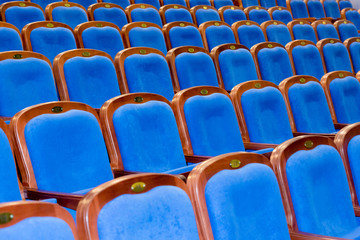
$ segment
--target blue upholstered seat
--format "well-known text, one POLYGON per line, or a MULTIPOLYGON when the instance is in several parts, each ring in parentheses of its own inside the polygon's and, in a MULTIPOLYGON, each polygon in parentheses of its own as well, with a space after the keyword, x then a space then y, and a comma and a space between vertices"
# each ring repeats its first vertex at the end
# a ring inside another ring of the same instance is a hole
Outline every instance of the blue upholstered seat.
POLYGON ((340 36, 340 40, 344 42, 346 40, 349 38, 354 37, 358 37, 359 35, 358 31, 356 27, 353 23, 349 22, 345 22, 347 23, 342 23, 338 25, 338 31, 340 36))
POLYGON ((58 0, 31 0, 32 3, 35 3, 42 7, 43 10, 45 11, 46 6, 49 4, 56 2, 58 2, 58 0))
POLYGON ((352 67, 350 59, 349 53, 346 48, 343 44, 339 42, 332 43, 334 44, 329 43, 324 46, 322 51, 323 53, 325 63, 327 71, 328 72, 340 70, 352 72, 352 67))
POLYGON ((216 9, 218 9, 224 6, 233 6, 234 4, 232 0, 213 0, 213 4, 216 9))
POLYGON ((315 32, 313 28, 310 24, 297 24, 295 25, 294 25, 292 30, 293 32, 294 38, 295 40, 299 40, 302 39, 312 41, 315 45, 317 42, 317 37, 315 32))
POLYGON ((128 22, 125 12, 122 9, 115 7, 108 8, 106 7, 99 7, 94 10, 93 15, 95 21, 104 21, 113 23, 119 27, 120 30, 124 25, 126 25, 128 22))
POLYGON ((306 4, 305 3, 303 0, 290 0, 290 6, 293 16, 294 19, 301 18, 308 18, 309 16, 306 4))
POLYGON ((339 3, 340 11, 345 8, 353 8, 353 7, 352 3, 348 0, 340 0, 339 3))
POLYGON ((20 34, 18 31, 12 28, 5 25, 0 25, 0 50, 1 52, 6 51, 19 50, 23 50, 22 42, 20 34))
POLYGON ((293 20, 293 18, 290 12, 291 11, 289 11, 285 9, 280 9, 282 10, 274 10, 272 14, 272 19, 275 20, 283 22, 285 24, 286 24, 293 20))
MULTIPOLYGON (((6 3, 7 2, 11 2, 15 0, 0 0, 0 4, 6 3)), ((19 0, 22 1, 24 0, 19 0)))
POLYGON ((218 26, 214 24, 215 25, 208 25, 205 30, 205 34, 208 47, 209 51, 210 51, 215 47, 222 44, 229 43, 236 43, 235 37, 233 32, 231 28, 227 25, 226 24, 222 24, 218 26))
POLYGON ((80 24, 88 21, 87 12, 83 9, 79 7, 75 6, 69 7, 61 6, 57 6, 59 7, 54 8, 51 13, 52 15, 52 20, 58 22, 64 23, 68 25, 74 30, 76 26, 80 24))
POLYGON ((204 47, 203 45, 203 41, 200 33, 197 27, 193 26, 189 25, 191 26, 186 26, 182 27, 180 26, 172 27, 169 32, 169 37, 172 49, 173 48, 183 46, 191 46, 204 47))
POLYGON ((259 0, 261 6, 268 9, 269 8, 276 6, 277 6, 277 2, 274 0, 259 0))
POLYGON ((248 14, 249 20, 253 21, 259 24, 260 25, 264 22, 271 20, 270 14, 264 9, 251 9, 248 14))
POLYGON ((14 6, 7 8, 5 11, 5 19, 2 20, 5 21, 15 26, 21 31, 22 29, 26 24, 38 21, 44 21, 45 17, 43 12, 41 8, 33 6, 14 6))
POLYGON ((354 41, 349 47, 350 57, 351 55, 352 63, 354 68, 354 72, 356 72, 356 73, 360 71, 360 42, 354 41))
POLYGON ((286 0, 277 0, 277 5, 283 7, 287 7, 286 0))
POLYGON ((324 0, 324 2, 323 3, 326 15, 326 17, 330 17, 336 19, 340 18, 341 17, 340 12, 339 6, 336 0, 324 0))
POLYGON ((97 3, 97 0, 71 0, 68 2, 73 2, 81 5, 86 9, 88 9, 89 6, 93 4, 97 3))
POLYGON ((323 18, 325 18, 325 11, 323 5, 320 1, 321 0, 311 0, 307 2, 307 5, 310 17, 313 17, 318 19, 323 18))
POLYGON ((245 8, 252 6, 257 6, 259 5, 258 0, 241 0, 240 2, 242 3, 242 7, 245 8))
POLYGON ((126 9, 126 7, 130 5, 130 1, 128 0, 102 0, 102 2, 105 2, 112 3, 116 4, 120 6, 124 9, 126 9))
POLYGON ((231 26, 232 26, 232 24, 238 21, 245 20, 246 20, 246 16, 243 10, 239 9, 226 9, 223 13, 223 17, 225 22, 231 26))
POLYGON ((260 26, 253 24, 255 25, 250 24, 252 25, 242 25, 237 28, 237 33, 239 40, 240 44, 244 45, 250 49, 253 46, 258 43, 264 42, 266 41, 265 38, 264 33, 260 27, 260 26))
POLYGON ((188 1, 189 3, 190 8, 193 8, 191 7, 202 5, 211 6, 211 4, 209 0, 190 0, 188 1))
POLYGON ((345 15, 347 20, 351 21, 356 26, 359 32, 360 28, 360 13, 356 11, 358 10, 353 9, 353 10, 346 11, 345 15))
POLYGON ((289 42, 293 41, 289 30, 286 25, 280 24, 276 22, 272 24, 267 26, 266 28, 266 32, 268 40, 268 41, 275 42, 282 44, 284 46, 289 42))
POLYGON ((188 9, 182 8, 171 8, 167 10, 164 12, 166 23, 174 22, 177 21, 181 21, 186 22, 193 23, 193 20, 191 14, 188 9))
POLYGON ((360 194, 360 187, 359 164, 359 149, 360 137, 359 135, 355 135, 350 139, 349 140, 347 147, 347 156, 349 163, 351 171, 352 178, 354 183, 355 191, 357 197, 359 200, 360 194))
POLYGON ((203 23, 209 21, 221 21, 220 18, 220 17, 216 9, 213 9, 209 7, 205 7, 205 6, 201 8, 200 8, 195 12, 195 16, 198 27, 199 26, 203 23))
POLYGON ((163 0, 163 4, 164 6, 167 5, 174 4, 183 5, 181 6, 187 7, 187 5, 185 0, 163 0))
POLYGON ((325 24, 321 24, 317 25, 316 29, 319 41, 320 40, 325 39, 325 38, 329 38, 340 39, 337 31, 333 24, 330 23, 332 22, 329 22, 325 24))
POLYGON ((133 9, 132 8, 131 14, 130 12, 132 22, 149 22, 154 23, 160 26, 161 27, 163 26, 162 23, 158 10, 149 6, 147 7, 144 5, 142 4, 137 6, 140 6, 133 9))

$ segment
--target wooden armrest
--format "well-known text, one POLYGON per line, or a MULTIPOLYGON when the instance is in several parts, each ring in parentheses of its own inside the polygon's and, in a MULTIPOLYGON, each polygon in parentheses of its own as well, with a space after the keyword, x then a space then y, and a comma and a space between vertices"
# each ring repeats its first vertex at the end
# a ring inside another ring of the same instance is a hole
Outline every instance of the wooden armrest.
POLYGON ((68 193, 59 192, 45 191, 33 189, 24 189, 24 192, 27 199, 36 200, 46 199, 53 198, 57 199, 57 203, 62 206, 65 207, 75 210, 76 210, 77 206, 79 202, 84 196, 85 195, 68 193))
POLYGON ((275 144, 258 143, 250 142, 244 142, 244 145, 245 149, 256 150, 261 150, 267 148, 275 148, 279 145, 275 144))
POLYGON ((207 156, 191 155, 185 155, 186 162, 191 163, 199 163, 204 161, 212 157, 207 156))
POLYGON ((128 171, 124 170, 112 169, 113 173, 115 178, 128 175, 140 173, 141 172, 133 171, 128 171))
POLYGON ((302 232, 290 232, 290 234, 291 240, 306 240, 304 239, 311 240, 344 240, 344 238, 340 238, 328 236, 314 234, 302 232))
POLYGON ((319 133, 313 133, 297 132, 293 132, 293 135, 294 137, 306 135, 311 135, 322 136, 327 137, 333 139, 335 138, 335 134, 331 134, 319 133))

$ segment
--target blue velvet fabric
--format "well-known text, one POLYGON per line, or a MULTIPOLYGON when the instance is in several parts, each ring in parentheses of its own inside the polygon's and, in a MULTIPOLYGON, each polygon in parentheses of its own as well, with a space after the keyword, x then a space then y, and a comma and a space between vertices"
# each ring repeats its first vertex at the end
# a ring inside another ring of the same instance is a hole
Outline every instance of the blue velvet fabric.
POLYGON ((140 3, 147 4, 148 4, 153 6, 159 10, 160 6, 160 4, 159 0, 134 0, 135 5, 136 4, 142 4, 140 3))
POLYGON ((300 45, 293 48, 292 53, 293 61, 295 69, 297 75, 308 75, 312 76, 316 78, 320 81, 324 74, 325 74, 322 59, 319 51, 317 47, 313 45, 308 45, 302 46, 300 45))
POLYGON ((116 4, 120 6, 124 9, 126 9, 126 7, 130 5, 130 0, 102 0, 102 2, 105 2, 112 3, 116 4))
POLYGON ((131 47, 149 47, 157 49, 161 51, 166 55, 167 54, 167 50, 165 40, 162 31, 159 29, 154 27, 150 27, 144 28, 136 27, 132 29, 131 29, 129 33, 129 39, 131 47))
POLYGON ((211 6, 211 4, 209 0, 189 0, 190 8, 195 7, 193 6, 204 5, 211 6))
POLYGON ((165 11, 165 15, 166 23, 174 22, 177 21, 181 21, 186 22, 193 23, 193 20, 191 14, 187 9, 183 9, 179 8, 178 9, 172 8, 165 11))
POLYGON ((167 103, 156 101, 150 101, 142 104, 127 104, 117 109, 113 115, 113 123, 123 164, 125 170, 131 171, 150 172, 162 172, 186 166, 185 159, 176 122, 173 111, 167 103))
POLYGON ((340 123, 353 123, 360 122, 360 85, 359 81, 355 78, 348 75, 347 77, 340 79, 339 78, 335 79, 330 83, 329 87, 337 120, 340 123))
POLYGON ((30 120, 25 127, 24 134, 37 184, 38 188, 42 190, 65 192, 70 193, 89 188, 92 188, 112 179, 113 177, 105 144, 98 121, 91 113, 79 110, 71 110, 64 113, 58 114, 42 114, 30 120))
POLYGON ((202 52, 192 53, 186 53, 186 52, 178 55, 175 60, 175 64, 178 78, 180 87, 180 89, 184 89, 196 86, 212 86, 219 87, 215 68, 212 58, 207 54, 202 52))
POLYGON ((350 23, 346 23, 348 24, 340 24, 338 28, 339 33, 341 41, 343 42, 347 39, 353 37, 358 37, 359 35, 358 31, 355 25, 350 23))
POLYGON ((1 27, 0 30, 0 52, 6 51, 19 50, 23 50, 21 37, 20 36, 16 30, 9 28, 5 27, 1 27))
POLYGON ((335 43, 333 44, 326 44, 323 48, 323 52, 325 64, 328 72, 341 70, 346 71, 352 72, 352 70, 349 53, 346 47, 341 43, 335 43))
POLYGON ((120 32, 115 28, 108 26, 102 27, 91 27, 84 30, 81 35, 83 42, 85 48, 95 49, 103 51, 109 54, 111 57, 115 58, 115 55, 120 51, 124 49, 124 47, 120 32))
POLYGON ((318 19, 323 18, 325 18, 325 12, 323 6, 323 4, 319 1, 321 0, 312 0, 307 3, 308 8, 310 17, 313 17, 318 19))
POLYGON ((354 183, 356 195, 359 199, 360 197, 360 167, 359 163, 360 149, 359 145, 360 141, 360 136, 358 135, 352 138, 349 142, 347 148, 348 159, 349 161, 352 177, 354 183))
POLYGON ((285 215, 278 184, 274 172, 267 165, 256 163, 251 163, 239 169, 233 170, 223 170, 217 173, 208 180, 205 189, 205 197, 212 230, 215 239, 260 239, 283 240, 291 240, 287 226, 285 215))
POLYGON ((229 43, 236 43, 235 37, 233 32, 231 28, 229 26, 223 25, 217 26, 213 25, 208 27, 205 32, 206 38, 208 45, 209 51, 210 51, 215 47, 222 44, 229 43))
POLYGON ((277 0, 277 4, 278 6, 287 7, 286 2, 286 0, 277 0))
POLYGON ((360 71, 360 42, 354 42, 350 45, 349 50, 351 56, 352 62, 354 68, 354 72, 356 72, 356 73, 360 71))
POLYGON ((200 24, 209 21, 221 21, 220 17, 217 11, 216 11, 212 9, 200 9, 196 11, 195 16, 197 21, 197 25, 200 26, 200 24))
POLYGON ((237 30, 238 35, 240 44, 244 45, 250 49, 252 46, 258 43, 265 42, 265 39, 264 34, 262 30, 259 26, 255 25, 241 25, 237 30))
POLYGON ((194 168, 199 164, 189 163, 188 162, 188 166, 186 166, 170 170, 162 172, 162 173, 175 175, 178 174, 188 173, 192 171, 193 167, 194 168))
POLYGON ((320 24, 319 26, 318 24, 316 31, 317 29, 318 39, 321 40, 327 38, 331 38, 340 39, 337 31, 335 27, 331 24, 320 24))
POLYGON ((181 6, 187 7, 186 2, 185 0, 163 0, 163 5, 167 5, 174 4, 183 5, 181 6))
POLYGON ((104 21, 113 23, 119 27, 120 29, 121 30, 123 26, 127 24, 128 22, 125 12, 119 8, 113 7, 114 8, 109 8, 102 7, 95 9, 93 14, 95 22, 96 21, 104 21))
POLYGON ((16 6, 12 6, 5 11, 5 19, 2 20, 5 21, 12 24, 19 29, 20 32, 25 25, 29 23, 39 21, 43 21, 45 20, 44 13, 39 8, 31 6, 24 7, 16 6))
POLYGON ((193 46, 204 47, 201 35, 199 31, 196 27, 192 26, 185 26, 183 27, 173 27, 169 32, 169 36, 172 48, 178 47, 181 46, 193 46))
POLYGON ((57 55, 62 52, 73 49, 77 49, 75 38, 73 34, 69 29, 61 27, 51 28, 40 27, 31 31, 30 35, 30 39, 32 46, 32 51, 40 53, 44 55, 52 62, 57 55))
POLYGON ((336 0, 325 0, 324 2, 324 6, 325 12, 327 17, 331 17, 335 19, 339 18, 341 17, 340 12, 339 6, 336 0))
POLYGON ((259 4, 257 0, 241 0, 242 4, 243 4, 243 8, 245 8, 251 6, 258 6, 259 4))
POLYGON ((240 83, 245 82, 251 80, 258 80, 255 64, 251 54, 247 49, 240 49, 242 48, 234 50, 226 50, 222 51, 219 55, 219 61, 220 69, 224 85, 226 90, 230 91, 233 87, 240 83))
POLYGON ((45 102, 54 101, 58 101, 57 93, 53 76, 52 70, 48 63, 42 60, 34 58, 26 58, 24 59, 9 59, 0 61, 0 73, 1 77, 0 94, 0 116, 12 116, 19 111, 29 106, 45 102))
POLYGON ((12 150, 10 146, 9 140, 2 129, 0 129, 0 153, 1 157, 0 166, 0 173, 2 180, 0 183, 0 187, 1 191, 0 196, 0 203, 14 201, 18 201, 23 199, 20 194, 20 190, 17 175, 17 171, 14 158, 12 154, 12 150))
POLYGON ((292 40, 292 36, 291 38, 290 32, 286 25, 280 25, 282 24, 277 25, 271 24, 273 25, 269 25, 266 29, 266 33, 268 38, 268 41, 275 42, 282 44, 284 46, 289 42, 293 41, 292 40))
POLYGON ((61 6, 54 8, 52 12, 53 21, 55 21, 63 23, 69 25, 73 30, 76 26, 80 24, 88 21, 87 12, 82 9, 78 7, 68 7, 61 6))
POLYGON ((165 58, 160 55, 153 53, 151 53, 146 55, 136 54, 129 56, 125 59, 124 66, 126 77, 127 82, 129 89, 130 93, 137 92, 147 92, 159 94, 165 97, 170 101, 171 101, 174 95, 170 71, 167 63, 165 58))
POLYGON ((352 22, 356 26, 359 31, 360 29, 360 13, 359 13, 355 10, 351 10, 346 12, 346 19, 352 22))
POLYGON ((311 25, 305 24, 298 24, 294 26, 293 29, 294 40, 298 40, 302 39, 311 41, 316 44, 317 43, 317 39, 316 34, 314 30, 311 25))
MULTIPOLYGON (((320 145, 308 151, 302 150, 294 153, 288 160, 286 164, 286 174, 297 221, 299 231, 328 236, 341 237, 349 233, 358 227, 352 205, 349 188, 345 171, 341 158, 337 150, 330 146, 324 145, 320 145)), ((354 239, 358 239, 360 235, 358 234, 354 239)))
POLYGON ((277 47, 272 48, 265 48, 260 50, 257 55, 259 66, 260 73, 261 71, 262 79, 265 80, 270 81, 278 85, 281 81, 293 75, 292 69, 287 51, 283 48, 277 47))
POLYGON ((275 0, 259 0, 261 6, 268 9, 269 8, 273 7, 277 5, 275 0))
POLYGON ((32 3, 35 3, 41 6, 44 11, 45 11, 46 6, 49 4, 56 2, 58 2, 58 0, 31 0, 32 3))
POLYGON ((347 0, 345 1, 340 1, 339 3, 340 11, 345 8, 353 8, 353 6, 351 2, 347 0))
POLYGON ((131 17, 133 22, 149 22, 154 23, 162 27, 162 22, 159 13, 156 9, 150 8, 136 8, 131 11, 131 17))
POLYGON ((184 113, 193 151, 195 155, 208 156, 216 156, 218 155, 232 152, 245 151, 236 114, 232 103, 228 96, 219 93, 215 93, 210 95, 204 96, 197 95, 187 99, 184 105, 184 113))
POLYGON ((97 3, 97 0, 71 0, 68 2, 73 2, 81 5, 86 9, 88 9, 89 6, 93 4, 97 3))
POLYGON ((293 20, 291 13, 287 10, 276 10, 272 13, 272 17, 274 21, 275 20, 283 22, 285 24, 286 24, 293 20))
POLYGON ((291 0, 290 5, 293 16, 294 19, 299 18, 308 18, 309 16, 306 4, 305 3, 303 0, 291 0))
POLYGON ((237 9, 231 10, 233 9, 228 9, 224 11, 223 14, 224 21, 231 26, 234 23, 241 20, 245 20, 247 19, 245 14, 243 10, 237 9))
POLYGON ((99 56, 94 56, 92 57, 75 57, 66 61, 64 65, 64 73, 70 100, 73 101, 82 102, 87 104, 94 108, 100 108, 105 101, 116 96, 120 95, 120 92, 115 68, 112 62, 107 57, 99 56))
POLYGON ((214 0, 214 6, 217 10, 218 9, 224 6, 233 6, 234 4, 232 0, 214 0))
POLYGON ((105 240, 116 239, 125 239, 130 240, 141 239, 145 240, 156 239, 184 239, 194 240, 199 239, 196 223, 195 216, 191 202, 187 194, 180 188, 173 186, 158 186, 145 193, 135 194, 126 194, 118 196, 106 204, 101 210, 97 219, 97 226, 99 235, 99 239, 105 240))
POLYGON ((251 142, 279 144, 293 137, 287 112, 285 102, 279 90, 272 87, 266 87, 261 89, 251 89, 245 92, 241 97, 241 103, 250 139, 251 142))
MULTIPOLYGON (((0 0, 0 4, 8 2, 15 1, 13 0, 0 0)), ((19 1, 23 1, 25 0, 21 0, 19 1)))
POLYGON ((45 239, 64 240, 71 240, 75 239, 71 230, 68 224, 64 221, 58 218, 52 217, 29 217, 19 222, 14 225, 4 228, 0 228, 0 234, 3 239, 15 240, 16 239, 28 240, 37 239, 41 240, 45 239))
POLYGON ((320 84, 320 83, 311 81, 304 84, 295 84, 289 88, 288 93, 289 100, 297 131, 299 132, 316 133, 334 133, 335 131, 330 112, 326 99, 325 94, 320 84))
POLYGON ((264 9, 260 9, 258 10, 254 9, 249 12, 249 20, 256 22, 260 25, 264 22, 267 21, 271 20, 270 14, 265 10, 264 9))

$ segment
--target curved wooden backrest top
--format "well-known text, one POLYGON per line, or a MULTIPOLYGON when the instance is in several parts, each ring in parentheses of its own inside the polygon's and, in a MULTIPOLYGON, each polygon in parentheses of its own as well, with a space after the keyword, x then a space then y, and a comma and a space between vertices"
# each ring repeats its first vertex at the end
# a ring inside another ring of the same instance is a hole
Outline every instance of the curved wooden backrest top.
POLYGON ((349 76, 354 77, 354 74, 350 72, 346 71, 334 71, 324 75, 321 80, 321 84, 324 90, 327 100, 332 118, 334 123, 338 123, 336 115, 334 108, 334 105, 332 99, 330 91, 330 83, 335 79, 348 77, 349 76))
POLYGON ((264 164, 272 168, 272 166, 266 157, 258 154, 252 153, 238 152, 240 153, 230 153, 221 155, 210 159, 200 164, 193 169, 190 174, 187 180, 187 184, 189 188, 192 200, 195 207, 195 211, 196 217, 201 229, 201 231, 204 235, 205 239, 214 239, 209 218, 205 196, 205 188, 208 182, 214 175, 223 170, 236 170, 241 168, 247 165, 247 164, 256 163, 264 164))
MULTIPOLYGON (((165 12, 170 9, 184 9, 190 12, 188 8, 182 5, 176 4, 168 4, 170 5, 165 5, 161 7, 160 6, 159 13, 162 21, 165 25, 167 22, 165 16, 165 12)), ((192 18, 194 17, 191 14, 192 18)))
POLYGON ((349 50, 352 43, 356 42, 360 43, 360 37, 351 37, 353 38, 349 38, 344 41, 344 44, 347 48, 349 50))
POLYGON ((220 16, 221 21, 225 21, 224 18, 224 16, 223 15, 226 10, 239 10, 243 11, 243 8, 238 6, 224 6, 220 8, 219 7, 218 12, 220 16))
POLYGON ((248 20, 249 18, 249 13, 253 10, 263 10, 267 11, 267 9, 261 6, 260 7, 260 3, 259 6, 250 6, 246 8, 244 8, 244 11, 247 17, 248 20))
POLYGON ((346 12, 351 11, 359 11, 354 8, 345 8, 341 10, 341 17, 342 19, 346 19, 346 12))
POLYGON ((161 27, 158 25, 153 23, 147 22, 133 22, 125 25, 123 27, 121 31, 122 36, 124 43, 124 47, 126 48, 130 48, 131 46, 129 36, 129 32, 134 28, 143 28, 154 27, 162 31, 161 27))
POLYGON ((339 26, 342 24, 352 24, 354 23, 350 21, 345 19, 341 19, 336 21, 333 23, 334 26, 337 30, 339 33, 339 26))
POLYGON ((8 8, 13 7, 35 7, 39 9, 40 9, 44 16, 45 18, 44 12, 40 5, 31 2, 25 1, 13 1, 11 2, 6 2, 0 5, 0 14, 2 21, 6 21, 6 18, 5 13, 8 8))
POLYGON ((75 110, 79 110, 88 112, 92 114, 96 118, 98 122, 100 128, 100 123, 98 115, 96 110, 85 104, 76 102, 70 102, 62 101, 60 102, 52 102, 35 105, 27 108, 17 113, 12 119, 10 123, 10 130, 12 135, 14 139, 15 146, 15 154, 17 162, 22 178, 22 182, 25 187, 33 189, 37 189, 37 185, 28 149, 25 138, 25 134, 24 131, 26 126, 29 121, 38 116, 44 114, 55 114, 64 113, 68 111, 75 110))
POLYGON ((163 102, 167 104, 171 107, 171 103, 164 97, 160 95, 149 93, 127 93, 120 96, 112 98, 104 103, 100 110, 100 117, 102 126, 104 133, 104 137, 110 158, 110 162, 112 169, 120 170, 124 170, 124 169, 116 135, 113 123, 113 115, 116 110, 122 106, 128 104, 142 104, 151 101, 159 101, 163 102))
POLYGON ((220 21, 208 21, 201 24, 200 23, 199 30, 200 32, 203 40, 204 46, 206 49, 210 51, 208 44, 207 38, 206 35, 206 31, 208 27, 213 26, 217 27, 220 26, 226 26, 230 28, 231 29, 230 25, 224 22, 220 21))
MULTIPOLYGON (((302 150, 310 150, 320 145, 328 145, 337 149, 336 145, 330 138, 321 136, 300 136, 289 140, 276 147, 271 156, 270 161, 272 164, 279 183, 281 194, 282 194, 285 211, 289 228, 293 231, 298 232, 298 227, 292 202, 286 173, 286 164, 288 159, 295 153, 302 150)), ((327 238, 313 238, 316 239, 339 239, 331 237, 330 238, 326 237, 327 238)))
POLYGON ((125 12, 125 10, 119 5, 111 3, 98 2, 98 3, 90 5, 87 10, 90 22, 91 21, 95 21, 94 16, 94 11, 99 8, 110 8, 108 9, 114 8, 118 8, 125 12))
POLYGON ((21 33, 17 27, 16 27, 12 24, 2 21, 0 21, 0 28, 10 28, 16 31, 19 35, 20 37, 21 35, 21 33))
POLYGON ((205 5, 199 5, 192 7, 190 10, 190 12, 193 18, 194 24, 197 25, 196 12, 200 9, 209 10, 213 10, 217 12, 219 11, 215 8, 216 7, 205 5))
POLYGON ((89 49, 75 49, 73 50, 69 50, 61 53, 55 57, 53 65, 54 65, 54 72, 56 83, 57 83, 60 100, 65 101, 70 101, 70 98, 67 86, 64 70, 64 65, 66 61, 72 58, 77 57, 86 58, 96 56, 102 56, 108 58, 113 64, 113 60, 111 56, 105 52, 99 50, 89 49))
MULTIPOLYGON (((244 4, 241 2, 245 0, 238 0, 239 7, 240 7, 244 9, 244 4)), ((260 6, 260 4, 259 0, 256 2, 258 2, 258 6, 260 6)))
MULTIPOLYGON (((175 176, 164 174, 154 174, 148 173, 146 174, 135 174, 128 176, 126 176, 112 180, 97 187, 90 191, 79 204, 77 211, 77 225, 80 239, 87 240, 95 240, 99 239, 97 220, 99 214, 102 208, 109 202, 119 196, 126 194, 142 194, 160 186, 174 186, 183 190, 190 199, 190 193, 186 184, 179 178, 175 176), (143 184, 144 187, 135 189, 139 184, 143 184)), ((198 227, 200 239, 203 239, 200 228, 198 227)))
POLYGON ((290 12, 291 15, 291 11, 286 7, 279 6, 276 6, 272 7, 267 10, 272 18, 273 12, 278 10, 281 11, 285 11, 285 10, 290 12))
MULTIPOLYGON (((263 22, 260 26, 264 34, 264 36, 267 36, 267 30, 266 32, 267 27, 269 27, 271 25, 285 25, 283 26, 287 27, 287 25, 280 21, 276 20, 269 20, 264 22, 263 22)), ((292 35, 291 38, 293 39, 292 35)))
POLYGON ((72 28, 66 24, 58 22, 52 21, 38 21, 40 22, 35 22, 25 25, 22 31, 22 37, 24 45, 24 49, 30 51, 32 51, 32 47, 31 40, 30 36, 32 31, 37 28, 65 28, 69 30, 73 35, 74 33, 74 32, 72 28))
MULTIPOLYGON (((261 28, 259 24, 253 21, 247 20, 240 20, 242 21, 238 21, 234 23, 233 23, 231 27, 234 33, 236 42, 240 43, 239 39, 238 30, 239 27, 245 25, 249 26, 254 25, 259 26, 257 27, 261 28)), ((265 41, 267 41, 267 35, 264 35, 265 41)))
POLYGON ((151 8, 157 11, 158 12, 157 8, 156 8, 153 6, 149 4, 146 4, 143 3, 139 4, 132 4, 126 7, 125 12, 127 16, 129 23, 134 21, 132 21, 131 12, 135 9, 144 9, 151 8))
POLYGON ((165 55, 159 50, 153 48, 143 47, 131 47, 133 48, 128 48, 121 51, 115 56, 115 66, 117 73, 119 77, 119 84, 121 92, 122 93, 130 93, 127 81, 126 73, 124 63, 127 57, 128 57, 135 54, 145 55, 152 54, 150 53, 161 55, 165 60, 165 55))
POLYGON ((81 8, 86 14, 87 12, 87 11, 82 5, 72 2, 65 1, 61 2, 55 2, 47 5, 45 9, 45 14, 46 20, 53 21, 53 19, 52 12, 54 8, 59 7, 76 7, 81 8))
POLYGON ((36 58, 45 61, 49 64, 49 65, 52 70, 52 65, 48 58, 43 55, 39 53, 28 51, 8 51, 6 52, 0 52, 0 61, 6 60, 9 59, 19 59, 32 58, 36 58))
MULTIPOLYGON (((287 25, 287 28, 288 26, 290 32, 293 39, 295 39, 294 32, 293 33, 293 28, 294 26, 299 24, 301 25, 306 24, 311 26, 311 23, 309 21, 303 20, 292 20, 294 21, 290 21, 287 25)), ((315 35, 317 41, 317 36, 315 33, 315 35)))
POLYGON ((279 88, 283 96, 286 105, 291 127, 293 132, 297 132, 295 121, 292 112, 288 94, 289 88, 296 84, 304 84, 310 82, 315 82, 319 84, 320 84, 318 80, 314 77, 306 75, 296 75, 283 80, 279 85, 279 88))
POLYGON ((181 139, 184 152, 185 155, 194 155, 190 137, 187 126, 184 110, 184 105, 187 100, 192 97, 197 96, 207 96, 212 94, 217 93, 223 94, 230 98, 226 90, 220 88, 208 86, 200 86, 198 87, 192 87, 181 91, 176 94, 175 95, 172 101, 172 105, 174 112, 175 116, 177 120, 179 130, 181 139))
POLYGON ((86 29, 94 27, 100 28, 109 27, 116 29, 119 33, 120 37, 121 35, 121 31, 117 25, 109 22, 103 21, 88 21, 90 22, 85 22, 78 25, 76 27, 74 30, 74 34, 76 38, 77 43, 80 48, 84 48, 84 43, 82 38, 82 34, 86 29))
POLYGON ((12 215, 12 219, 8 222, 0 225, 0 228, 6 228, 14 225, 28 218, 35 217, 54 217, 63 220, 69 226, 71 230, 75 240, 79 239, 76 226, 73 218, 67 210, 61 207, 57 204, 50 203, 38 201, 17 201, 13 202, 4 203, 0 204, 0 215, 9 213, 12 215))
POLYGON ((232 101, 239 121, 239 124, 244 143, 246 142, 250 142, 250 139, 246 124, 245 118, 242 107, 241 100, 243 93, 251 89, 261 89, 267 87, 271 87, 275 88, 279 90, 278 86, 275 84, 269 81, 257 80, 251 80, 253 81, 248 81, 237 85, 231 90, 230 95, 232 101))
MULTIPOLYGON (((196 25, 192 23, 186 22, 176 21, 174 22, 168 23, 164 25, 162 29, 166 43, 168 50, 172 49, 171 40, 170 42, 170 37, 169 33, 172 28, 177 27, 183 27, 192 26, 198 29, 196 25)), ((204 41, 203 37, 202 40, 203 44, 205 44, 204 41)))
POLYGON ((183 53, 193 53, 202 52, 207 54, 210 56, 209 52, 205 49, 200 47, 192 46, 184 46, 175 48, 169 50, 166 56, 171 72, 173 81, 173 84, 175 92, 176 92, 180 91, 180 87, 179 83, 178 78, 176 67, 175 60, 177 56, 183 53))

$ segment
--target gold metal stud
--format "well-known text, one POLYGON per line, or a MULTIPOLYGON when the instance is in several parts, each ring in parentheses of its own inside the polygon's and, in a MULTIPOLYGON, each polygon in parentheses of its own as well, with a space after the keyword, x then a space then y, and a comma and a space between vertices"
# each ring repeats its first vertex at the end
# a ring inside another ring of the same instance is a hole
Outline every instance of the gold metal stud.
POLYGON ((111 5, 107 4, 104 6, 107 8, 111 8, 111 5))
POLYGON ((175 9, 176 9, 180 8, 177 6, 172 7, 175 9))
POLYGON ((12 57, 15 59, 21 59, 22 58, 22 54, 16 54, 12 57))
POLYGON ((276 22, 273 23, 274 25, 278 25, 278 23, 276 22))
POLYGON ((146 28, 147 26, 147 24, 143 23, 142 22, 141 27, 146 28))
POLYGON ((257 89, 261 88, 261 84, 259 83, 255 83, 254 87, 255 85, 255 89, 256 87, 257 89))
POLYGON ((91 54, 89 53, 91 52, 85 51, 82 53, 82 56, 86 57, 90 57, 91 54))
POLYGON ((233 50, 235 50, 237 48, 233 45, 232 44, 229 48, 233 50))
POLYGON ((214 23, 215 26, 219 26, 221 24, 217 22, 214 23))
POLYGON ((208 90, 204 89, 203 89, 200 91, 201 95, 207 95, 208 94, 208 90))
POLYGON ((194 48, 188 48, 188 52, 192 53, 195 52, 194 48))
POLYGON ((340 78, 343 78, 344 76, 343 72, 342 74, 341 72, 339 75, 340 78))
POLYGON ((304 24, 301 20, 300 24, 304 24))
POLYGON ((134 98, 134 102, 141 103, 143 100, 144 99, 140 96, 134 98))
POLYGON ((241 164, 241 161, 237 159, 234 159, 230 161, 230 167, 233 168, 239 168, 241 164))
POLYGON ((179 26, 184 27, 186 25, 184 23, 180 23, 179 26))
POLYGON ((148 52, 144 49, 142 49, 138 52, 141 54, 146 54, 148 52))
POLYGON ((246 25, 251 25, 251 23, 250 22, 246 22, 246 25))
POLYGON ((303 45, 307 44, 303 41, 301 43, 301 45, 305 46, 303 45))
POLYGON ((146 8, 145 5, 141 5, 140 8, 145 9, 146 8))
POLYGON ((306 141, 304 145, 306 149, 307 148, 309 149, 312 148, 314 144, 313 143, 313 142, 309 140, 307 141, 306 141))
POLYGON ((20 8, 21 7, 25 7, 27 5, 24 3, 19 3, 20 8))
POLYGON ((68 3, 65 3, 64 5, 65 7, 69 7, 72 6, 68 3))
POLYGON ((334 40, 329 40, 331 41, 329 42, 333 44, 334 42, 334 40))
POLYGON ((208 7, 204 6, 203 9, 208 9, 208 7))
POLYGON ((47 23, 46 26, 49 28, 53 28, 55 26, 51 23, 47 23))
POLYGON ((138 193, 144 191, 144 190, 146 186, 147 185, 143 182, 137 182, 131 185, 131 190, 136 193, 138 193))
POLYGON ((54 113, 59 113, 63 111, 63 108, 60 106, 56 106, 54 107, 50 110, 54 113))
POLYGON ((268 44, 268 48, 272 48, 274 46, 272 44, 268 44))
POLYGON ((302 83, 305 83, 306 81, 306 79, 305 78, 301 78, 298 80, 302 83))
POLYGON ((12 219, 13 221, 13 217, 14 217, 12 213, 6 212, 5 213, 1 213, 0 216, 0 224, 5 224, 11 221, 12 219))
POLYGON ((232 10, 236 9, 234 7, 230 7, 231 11, 232 10))
POLYGON ((258 10, 261 8, 257 7, 254 9, 258 10))
POLYGON ((103 27, 103 24, 99 23, 96 23, 95 26, 98 27, 103 27))

